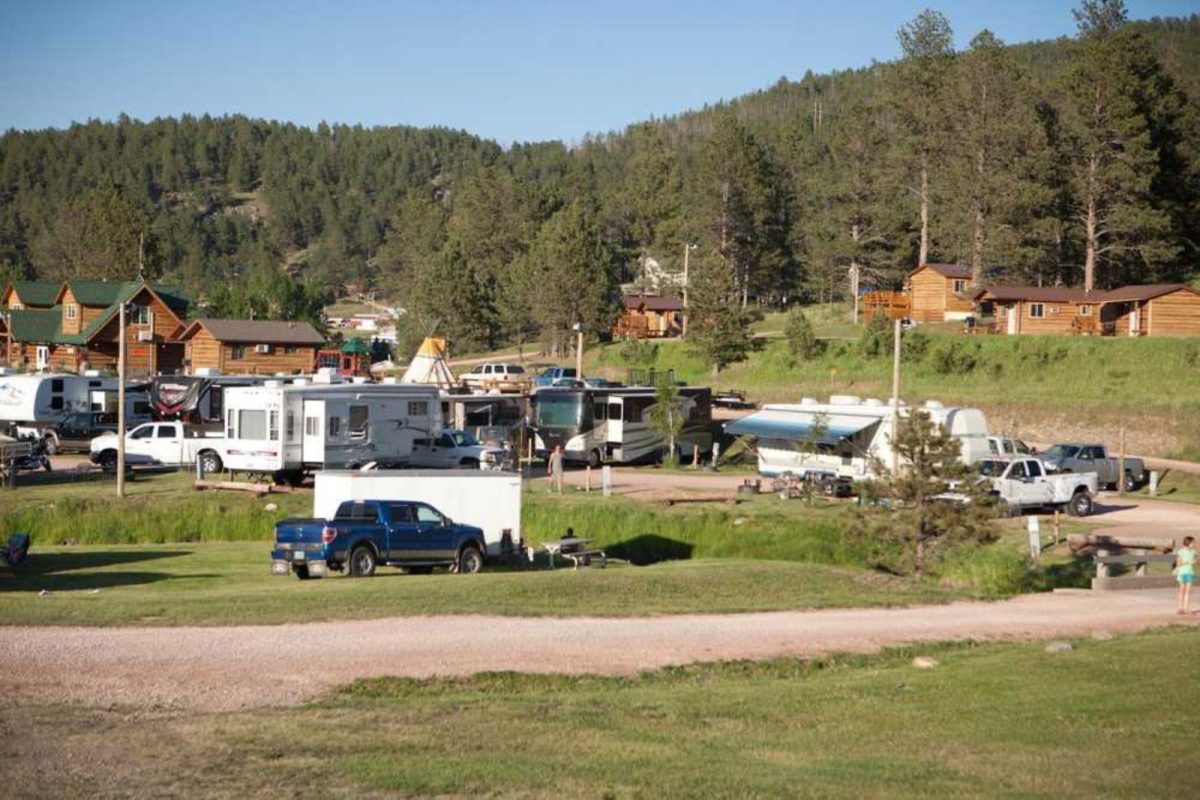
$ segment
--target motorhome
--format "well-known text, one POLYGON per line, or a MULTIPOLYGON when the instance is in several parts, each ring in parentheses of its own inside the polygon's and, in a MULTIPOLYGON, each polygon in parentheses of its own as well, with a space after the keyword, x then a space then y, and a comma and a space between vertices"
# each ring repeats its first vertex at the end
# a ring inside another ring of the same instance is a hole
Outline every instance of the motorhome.
POLYGON ((860 480, 876 477, 880 469, 889 469, 892 463, 892 421, 894 410, 898 420, 918 411, 927 413, 934 423, 941 426, 962 443, 962 458, 965 463, 975 463, 990 456, 986 419, 981 409, 948 407, 934 400, 916 407, 901 403, 897 407, 879 400, 836 394, 826 404, 807 397, 798 404, 767 404, 759 411, 725 424, 726 434, 754 437, 760 475, 777 476, 789 473, 800 477, 810 473, 829 474, 860 480))
MULTIPOLYGON (((541 388, 534 396, 533 427, 537 454, 544 457, 557 445, 563 445, 564 461, 585 463, 594 467, 606 463, 623 463, 655 459, 662 456, 667 445, 663 436, 652 428, 651 421, 652 408, 656 403, 656 390, 650 387, 562 388, 541 388)), ((692 459, 697 449, 703 454, 712 450, 711 422, 712 394, 707 387, 679 387, 678 394, 685 421, 676 442, 676 455, 684 459, 692 459)))
POLYGON ((291 383, 275 380, 260 386, 230 388, 224 392, 226 456, 225 466, 227 470, 279 474, 285 477, 295 477, 314 470, 330 468, 355 468, 372 462, 381 466, 405 466, 412 452, 413 441, 443 427, 437 387, 393 383, 369 384, 364 382, 336 383, 328 376, 318 376, 312 380, 298 379, 291 383))

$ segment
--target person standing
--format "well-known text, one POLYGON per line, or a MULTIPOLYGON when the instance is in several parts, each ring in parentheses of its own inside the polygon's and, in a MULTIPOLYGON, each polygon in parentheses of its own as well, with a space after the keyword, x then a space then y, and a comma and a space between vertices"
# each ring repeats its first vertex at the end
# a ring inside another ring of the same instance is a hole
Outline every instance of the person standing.
POLYGON ((1193 546, 1195 539, 1191 536, 1184 536, 1183 541, 1183 547, 1177 552, 1174 567, 1179 588, 1179 608, 1177 614, 1190 614, 1190 593, 1195 580, 1195 568, 1197 552, 1193 546))
POLYGON ((563 458, 562 445, 556 445, 548 458, 548 469, 551 479, 552 487, 561 495, 563 491, 563 458))

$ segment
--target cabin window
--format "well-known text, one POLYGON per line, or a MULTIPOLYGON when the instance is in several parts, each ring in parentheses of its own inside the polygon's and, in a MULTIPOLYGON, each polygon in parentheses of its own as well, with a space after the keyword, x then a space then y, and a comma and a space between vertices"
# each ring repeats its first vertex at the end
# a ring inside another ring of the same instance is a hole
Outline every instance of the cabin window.
POLYGON ((956 293, 962 293, 966 288, 966 283, 965 279, 953 279, 953 291, 956 293))
POLYGON ((65 307, 66 319, 71 320, 76 320, 78 317, 78 306, 74 304, 67 304, 65 307))
POLYGON ((133 308, 133 324, 147 326, 151 325, 153 321, 153 314, 151 310, 148 306, 136 305, 133 308))
POLYGON ((245 440, 265 440, 267 436, 267 412, 263 410, 239 410, 237 420, 237 438, 245 440))
POLYGON ((1038 318, 1036 319, 1044 318, 1045 314, 1045 306, 1041 303, 1031 303, 1029 306, 1029 314, 1030 318, 1038 318))
POLYGON ((293 355, 299 352, 297 348, 293 346, 283 346, 283 354, 288 355, 293 355))
POLYGON ((245 359, 246 349, 244 345, 233 345, 230 350, 230 356, 231 360, 241 360, 245 359))
POLYGON ((1092 312, 1092 305, 1078 305, 1078 312, 1079 316, 1085 316, 1083 317, 1091 316, 1092 312))
POLYGON ((428 401, 410 401, 408 403, 408 415, 411 417, 424 417, 428 415, 429 408, 428 401))
POLYGON ((332 416, 328 418, 327 431, 327 435, 329 439, 335 439, 340 435, 341 419, 340 417, 332 416))
POLYGON ((351 405, 349 408, 349 422, 348 431, 351 439, 365 439, 368 432, 369 410, 367 405, 351 405))
POLYGON ((268 439, 271 441, 278 441, 279 435, 279 410, 270 410, 268 418, 268 439))

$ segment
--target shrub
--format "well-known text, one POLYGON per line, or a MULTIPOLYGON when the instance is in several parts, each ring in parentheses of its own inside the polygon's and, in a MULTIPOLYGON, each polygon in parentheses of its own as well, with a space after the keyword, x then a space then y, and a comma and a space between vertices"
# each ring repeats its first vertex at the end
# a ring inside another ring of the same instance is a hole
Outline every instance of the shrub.
POLYGON ((784 335, 790 352, 793 358, 799 361, 803 361, 818 357, 824 352, 825 343, 816 337, 815 330, 802 309, 794 306, 788 313, 784 331, 784 335))
POLYGON ((924 359, 929 349, 930 341, 928 334, 918 330, 912 330, 903 335, 901 344, 903 360, 907 363, 918 363, 924 359))
POLYGON ((658 356, 658 345, 647 340, 633 338, 625 341, 619 347, 618 359, 625 366, 635 368, 650 368, 656 363, 658 356))
POLYGON ((859 341, 859 349, 862 355, 869 358, 879 357, 892 353, 893 325, 891 320, 881 315, 876 315, 864 328, 859 341))
POLYGON ((958 340, 950 340, 941 343, 932 351, 931 358, 932 367, 937 374, 944 375, 963 375, 968 374, 974 370, 978 364, 977 350, 973 350, 958 340))

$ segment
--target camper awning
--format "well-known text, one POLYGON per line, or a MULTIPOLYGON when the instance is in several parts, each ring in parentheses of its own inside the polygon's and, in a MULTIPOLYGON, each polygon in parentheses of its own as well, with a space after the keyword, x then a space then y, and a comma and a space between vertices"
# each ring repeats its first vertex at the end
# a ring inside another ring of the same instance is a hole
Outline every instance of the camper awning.
POLYGON ((767 409, 725 424, 725 432, 736 436, 747 435, 767 439, 786 440, 815 440, 819 443, 834 445, 878 423, 879 418, 852 417, 799 412, 772 410, 767 409), (819 426, 824 428, 814 439, 814 434, 819 426))

